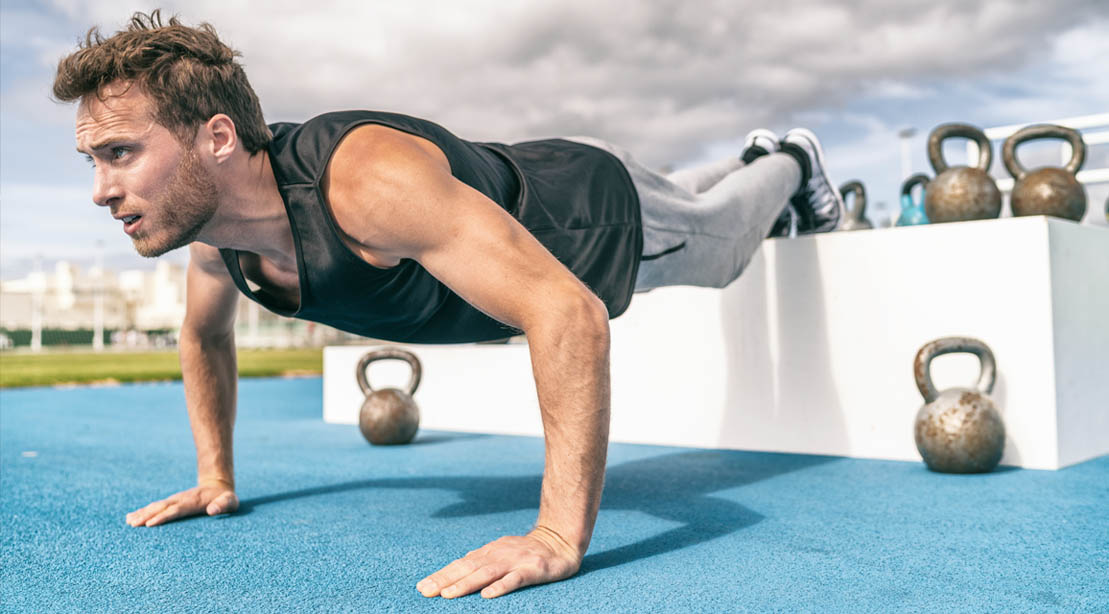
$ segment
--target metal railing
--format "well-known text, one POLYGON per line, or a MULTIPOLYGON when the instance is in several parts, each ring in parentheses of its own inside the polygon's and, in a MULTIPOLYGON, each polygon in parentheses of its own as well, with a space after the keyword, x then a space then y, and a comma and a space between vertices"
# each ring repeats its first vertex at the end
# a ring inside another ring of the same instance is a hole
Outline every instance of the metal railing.
MULTIPOLYGON (((1109 144, 1109 113, 1103 113, 1038 122, 1032 122, 988 128, 983 131, 991 142, 1002 141, 1027 125, 1044 123, 1064 126, 1080 131, 1087 147, 1095 145, 1109 144)), ((1076 177, 1079 182, 1086 185, 1109 183, 1109 167, 1105 168, 1089 168, 1079 171, 1076 177)), ((1060 156, 1061 164, 1065 164, 1071 159, 1072 151, 1069 142, 1060 140, 1060 156)), ((1013 178, 997 178, 996 185, 1004 193, 1010 193, 1015 182, 1013 178)), ((966 147, 968 160, 978 160, 978 145, 973 141, 968 141, 966 147)))

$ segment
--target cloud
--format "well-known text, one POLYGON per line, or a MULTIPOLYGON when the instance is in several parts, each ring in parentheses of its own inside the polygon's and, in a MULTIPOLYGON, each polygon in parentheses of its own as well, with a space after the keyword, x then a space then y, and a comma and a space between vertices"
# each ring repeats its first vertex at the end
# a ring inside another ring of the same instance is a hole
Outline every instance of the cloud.
MULTIPOLYGON (((623 144, 651 165, 696 158, 713 139, 736 138, 751 128, 784 121, 800 111, 843 107, 860 95, 897 99, 941 94, 935 83, 960 83, 972 87, 979 76, 1031 63, 1046 45, 1108 11, 1098 2, 1078 1, 1049 4, 1030 2, 811 2, 788 0, 768 5, 751 1, 618 3, 578 0, 555 2, 413 2, 405 3, 317 2, 307 11, 301 2, 250 3, 203 0, 168 4, 168 12, 180 11, 186 23, 208 20, 239 50, 271 120, 301 120, 325 110, 368 107, 399 111, 434 119, 462 136, 482 140, 510 140, 584 132, 623 144)), ((54 5, 77 23, 103 23, 111 31, 134 9, 132 3, 65 1, 54 5)), ((1109 37, 1105 22, 1057 43, 1072 51, 1109 37)), ((1076 79, 1089 79, 1093 71, 1077 69, 1076 79)), ((1096 77, 1102 90, 1109 78, 1096 77)))
POLYGON ((926 98, 936 96, 937 90, 931 88, 890 79, 881 79, 862 86, 862 96, 879 99, 902 100, 909 100, 926 98))
POLYGON ((120 241, 116 227, 102 230, 85 193, 88 174, 72 151, 73 108, 47 102, 55 64, 93 24, 109 34, 124 25, 131 12, 161 6, 190 24, 207 21, 238 51, 270 121, 301 121, 328 110, 370 108, 406 113, 437 121, 465 139, 507 141, 585 133, 624 145, 648 166, 688 165, 737 153, 748 130, 767 126, 780 132, 797 124, 811 125, 824 140, 836 178, 861 177, 875 200, 893 200, 900 178, 897 130, 910 123, 920 130, 912 142, 913 168, 927 171, 923 144, 932 125, 957 119, 988 126, 1101 112, 1109 107, 1109 5, 1101 0, 1072 0, 1053 3, 1004 0, 983 1, 783 0, 770 4, 746 0, 622 2, 598 0, 496 0, 380 2, 318 0, 308 5, 301 1, 151 0, 58 0, 0 9, 3 90, 0 102, 5 255, 16 247, 33 249, 42 218, 27 218, 10 208, 50 202, 61 212, 58 229, 67 242, 120 241), (36 183, 50 187, 81 185, 80 201, 33 194, 22 188, 36 183))

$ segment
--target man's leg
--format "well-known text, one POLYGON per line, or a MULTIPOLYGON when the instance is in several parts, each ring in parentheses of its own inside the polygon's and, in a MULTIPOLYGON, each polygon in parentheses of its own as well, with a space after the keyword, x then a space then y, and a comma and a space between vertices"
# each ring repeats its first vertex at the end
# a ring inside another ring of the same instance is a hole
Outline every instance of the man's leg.
POLYGON ((738 161, 736 170, 727 174, 710 188, 698 194, 643 166, 623 149, 590 137, 571 137, 570 139, 607 150, 624 163, 637 190, 641 206, 644 237, 644 250, 636 283, 636 292, 643 292, 660 286, 685 285, 722 288, 737 277, 799 187, 803 173, 793 156, 777 153, 762 156, 747 166, 738 161))
POLYGON ((666 175, 667 179, 694 194, 699 194, 706 191, 721 181, 724 177, 744 166, 744 162, 737 156, 731 156, 719 161, 695 167, 677 170, 666 175))
POLYGON ((798 163, 789 155, 774 153, 759 158, 727 175, 706 191, 684 199, 677 199, 666 193, 653 193, 641 199, 645 240, 645 248, 636 284, 636 291, 646 291, 661 286, 682 285, 722 288, 738 277, 800 185, 802 175, 798 163))
POLYGON ((737 157, 732 156, 716 162, 696 167, 683 169, 667 174, 666 178, 695 194, 703 193, 714 186, 726 176, 759 157, 778 151, 778 137, 772 131, 764 129, 755 129, 747 135, 741 156, 737 157))
MULTIPOLYGON (((623 162, 637 189, 642 211, 644 239, 644 250, 636 285, 637 293, 672 284, 722 288, 738 276, 789 204, 791 197, 799 196, 794 205, 812 209, 813 193, 824 199, 830 198, 821 154, 789 144, 786 153, 770 153, 759 157, 747 156, 751 164, 729 163, 737 167, 703 192, 697 193, 641 165, 626 151, 603 141, 587 137, 573 137, 569 139, 607 150, 623 162)), ((688 183, 691 188, 707 182, 714 169, 709 168, 688 183)), ((842 205, 832 204, 836 215, 829 230, 837 224, 842 205)), ((786 144, 797 140, 787 135, 786 144)))

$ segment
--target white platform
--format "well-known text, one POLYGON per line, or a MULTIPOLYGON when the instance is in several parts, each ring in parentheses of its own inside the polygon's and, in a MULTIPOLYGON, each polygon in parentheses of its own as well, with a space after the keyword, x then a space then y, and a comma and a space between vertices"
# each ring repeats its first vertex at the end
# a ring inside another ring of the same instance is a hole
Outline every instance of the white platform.
MULTIPOLYGON (((723 290, 687 287, 663 288, 637 295, 627 313, 612 321, 612 441, 836 455, 919 461, 912 434, 913 418, 922 401, 911 376, 914 354, 927 340, 954 335, 975 336, 992 346, 1000 373, 994 393, 1009 433, 1002 464, 1050 470, 1109 453, 1109 230, 1048 218, 1032 217, 843 233, 767 241, 739 280, 723 290)), ((542 433, 527 344, 408 347, 422 358, 425 381, 416 395, 426 429, 537 435, 542 433)), ((362 399, 354 378, 355 363, 368 347, 327 347, 324 354, 324 419, 354 425, 362 399)), ((977 378, 977 359, 966 354, 936 358, 932 368, 937 388, 969 385, 977 378)), ((371 367, 372 380, 397 387, 408 381, 406 366, 387 360, 371 367)))

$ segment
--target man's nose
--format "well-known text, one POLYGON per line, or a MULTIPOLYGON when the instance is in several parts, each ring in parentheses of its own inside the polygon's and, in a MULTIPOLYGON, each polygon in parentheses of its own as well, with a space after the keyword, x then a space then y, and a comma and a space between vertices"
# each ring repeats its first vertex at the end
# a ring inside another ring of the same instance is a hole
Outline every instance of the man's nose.
POLYGON ((93 197, 94 203, 100 206, 111 206, 121 199, 123 195, 121 187, 113 179, 110 173, 104 172, 98 169, 94 176, 93 197))

